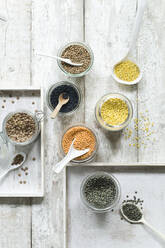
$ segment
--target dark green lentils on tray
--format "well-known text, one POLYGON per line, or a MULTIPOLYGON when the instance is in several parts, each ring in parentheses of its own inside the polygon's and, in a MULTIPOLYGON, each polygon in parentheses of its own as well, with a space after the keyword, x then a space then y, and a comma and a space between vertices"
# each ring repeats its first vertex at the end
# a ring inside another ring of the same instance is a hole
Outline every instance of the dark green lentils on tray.
POLYGON ((142 218, 142 214, 139 208, 139 207, 132 203, 127 203, 122 206, 123 213, 129 220, 134 221, 138 221, 142 218))
POLYGON ((77 108, 80 99, 79 98, 79 94, 77 90, 74 86, 67 84, 63 85, 60 85, 53 89, 50 95, 50 103, 54 109, 58 105, 58 101, 60 94, 65 93, 63 94, 68 96, 66 97, 69 97, 69 102, 62 106, 62 107, 59 112, 66 113, 70 112, 77 108))
POLYGON ((116 191, 116 186, 113 180, 107 176, 103 175, 101 176, 93 176, 88 179, 84 185, 83 192, 83 194, 87 202, 91 205, 96 208, 104 208, 108 207, 113 204, 115 199, 116 199, 117 189, 116 191))

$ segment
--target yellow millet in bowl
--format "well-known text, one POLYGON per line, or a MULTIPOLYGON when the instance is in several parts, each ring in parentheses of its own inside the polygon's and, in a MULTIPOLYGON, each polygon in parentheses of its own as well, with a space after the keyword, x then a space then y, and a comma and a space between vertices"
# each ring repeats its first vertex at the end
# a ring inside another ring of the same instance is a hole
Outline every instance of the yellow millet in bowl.
POLYGON ((101 111, 101 116, 104 121, 108 124, 114 126, 120 125, 125 122, 128 117, 128 107, 126 103, 122 100, 119 98, 110 98, 110 99, 106 101, 102 104, 101 111))
POLYGON ((115 66, 114 71, 115 75, 120 79, 124 81, 126 81, 130 82, 136 80, 139 76, 140 72, 139 68, 136 64, 129 60, 124 60, 126 61, 123 61, 119 63, 115 66))

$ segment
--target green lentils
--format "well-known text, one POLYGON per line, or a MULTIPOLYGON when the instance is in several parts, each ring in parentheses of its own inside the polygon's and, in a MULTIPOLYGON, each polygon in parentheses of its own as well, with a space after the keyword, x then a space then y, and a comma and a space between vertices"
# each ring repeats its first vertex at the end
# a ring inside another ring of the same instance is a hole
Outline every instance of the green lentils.
POLYGON ((135 204, 131 203, 127 203, 122 206, 123 214, 131 221, 138 221, 142 218, 142 214, 139 208, 139 206, 138 208, 135 204))
POLYGON ((96 208, 103 208, 108 207, 113 204, 114 201, 117 193, 116 186, 112 179, 106 176, 93 176, 88 179, 84 186, 83 192, 84 196, 89 204, 96 208))

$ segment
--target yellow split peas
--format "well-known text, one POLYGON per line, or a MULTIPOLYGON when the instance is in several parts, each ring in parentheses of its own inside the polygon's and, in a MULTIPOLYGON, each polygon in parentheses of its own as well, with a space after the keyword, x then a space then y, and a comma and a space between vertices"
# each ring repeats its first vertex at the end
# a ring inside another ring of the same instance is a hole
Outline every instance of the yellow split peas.
POLYGON ((117 77, 122 80, 130 82, 133 81, 138 78, 138 77, 140 73, 139 67, 136 64, 129 60, 124 60, 126 61, 123 61, 115 66, 114 71, 117 77))
POLYGON ((128 116, 128 107, 126 103, 122 100, 118 98, 110 98, 110 99, 103 103, 102 107, 101 108, 101 116, 104 121, 108 124, 114 126, 119 125, 125 122, 128 116))

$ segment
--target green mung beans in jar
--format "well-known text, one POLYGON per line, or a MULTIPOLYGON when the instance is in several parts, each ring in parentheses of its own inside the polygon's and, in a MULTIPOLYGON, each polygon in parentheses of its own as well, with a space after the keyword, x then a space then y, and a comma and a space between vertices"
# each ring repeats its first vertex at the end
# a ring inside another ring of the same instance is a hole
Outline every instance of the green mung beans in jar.
POLYGON ((98 172, 84 179, 81 186, 81 198, 84 204, 89 208, 94 211, 99 212, 103 212, 108 211, 115 207, 119 200, 120 196, 120 187, 118 182, 115 177, 107 173, 103 172, 98 172))

